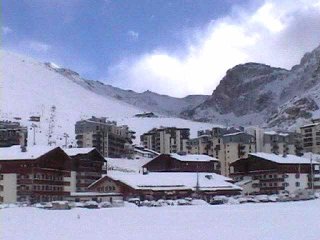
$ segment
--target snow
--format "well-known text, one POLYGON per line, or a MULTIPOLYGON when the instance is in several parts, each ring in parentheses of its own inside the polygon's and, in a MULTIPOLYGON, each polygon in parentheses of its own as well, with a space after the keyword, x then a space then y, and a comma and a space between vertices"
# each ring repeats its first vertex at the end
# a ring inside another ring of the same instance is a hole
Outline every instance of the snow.
POLYGON ((108 161, 107 162, 108 171, 113 171, 132 172, 137 172, 137 173, 142 171, 142 167, 153 159, 149 158, 139 157, 138 159, 136 158, 137 159, 109 158, 104 158, 108 161))
MULTIPOLYGON (((108 172, 107 176, 111 177, 112 179, 120 181, 136 189, 168 190, 181 189, 190 189, 195 190, 197 181, 197 173, 177 172, 149 172, 148 174, 126 173, 112 172, 108 172)), ((199 186, 200 190, 211 190, 228 189, 241 190, 241 188, 233 184, 229 183, 230 179, 221 175, 213 173, 198 173, 199 181, 199 186)))
POLYGON ((66 148, 68 149, 63 149, 68 156, 74 156, 80 154, 87 154, 94 150, 96 148, 66 148))
POLYGON ((29 58, 5 51, 1 51, 1 59, 0 70, 2 82, 0 81, 1 96, 0 109, 0 119, 7 120, 12 120, 16 117, 22 118, 21 124, 28 126, 29 134, 28 144, 33 143, 33 130, 31 127, 32 123, 37 125, 35 132, 37 145, 47 145, 48 140, 51 109, 53 105, 57 108, 54 115, 52 140, 56 143, 57 147, 65 144, 65 133, 69 134, 68 144, 75 146, 75 135, 74 130, 76 121, 87 119, 92 116, 101 117, 105 116, 108 120, 117 121, 118 125, 128 125, 130 129, 136 132, 136 136, 135 143, 139 143, 139 136, 153 128, 162 126, 190 128, 191 132, 191 137, 197 135, 197 131, 212 128, 213 124, 189 121, 174 117, 167 117, 160 114, 158 118, 137 118, 133 116, 144 111, 137 107, 116 99, 105 94, 103 95, 97 93, 89 87, 82 86, 76 81, 85 82, 82 79, 72 80, 43 64, 29 58), (39 123, 29 122, 29 117, 34 115, 40 116, 41 120, 39 123))
POLYGON ((319 240, 319 222, 320 200, 298 202, 228 205, 175 206, 154 208, 140 207, 107 208, 94 210, 79 208, 68 210, 46 210, 34 208, 8 208, 0 210, 0 224, 1 228, 0 235, 2 240, 44 240, 74 240, 86 240, 90 239, 101 240, 109 239, 124 240, 161 240, 165 239, 184 240, 193 240, 197 239, 206 240, 218 239, 223 240, 233 240, 237 239, 258 240, 319 240))
POLYGON ((122 194, 116 193, 109 193, 93 192, 72 192, 71 191, 70 196, 76 197, 85 196, 109 196, 120 195, 122 194))
POLYGON ((206 162, 215 161, 219 161, 219 160, 213 157, 207 155, 199 154, 192 154, 180 155, 176 153, 174 153, 170 154, 171 157, 176 159, 180 161, 195 161, 206 162))
POLYGON ((15 145, 10 147, 0 148, 0 160, 32 160, 36 159, 50 151, 56 148, 58 148, 54 146, 29 146, 26 148, 26 152, 22 152, 21 150, 21 146, 19 145, 15 145))
POLYGON ((299 157, 295 155, 291 155, 289 154, 284 157, 282 155, 278 155, 271 153, 267 153, 260 152, 256 153, 250 153, 249 155, 255 156, 267 160, 278 163, 283 164, 310 164, 310 159, 308 159, 303 157, 299 157))

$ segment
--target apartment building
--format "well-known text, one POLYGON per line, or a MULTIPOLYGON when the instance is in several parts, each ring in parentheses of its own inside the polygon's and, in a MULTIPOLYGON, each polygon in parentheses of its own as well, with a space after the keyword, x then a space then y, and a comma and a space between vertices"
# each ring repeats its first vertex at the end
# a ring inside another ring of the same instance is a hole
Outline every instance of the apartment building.
POLYGON ((236 132, 234 133, 226 134, 221 137, 223 138, 217 138, 218 142, 221 142, 214 146, 215 149, 219 148, 221 149, 215 152, 218 153, 216 157, 220 160, 221 164, 221 174, 229 177, 230 171, 230 164, 235 161, 239 159, 248 157, 248 154, 251 153, 256 152, 255 145, 255 139, 252 135, 242 132, 236 132))
POLYGON ((220 174, 220 163, 218 159, 212 157, 207 155, 195 154, 182 154, 173 153, 169 154, 162 154, 156 157, 144 165, 143 164, 143 169, 147 169, 148 172, 208 172, 220 174))
POLYGON ((228 176, 229 172, 229 167, 230 163, 239 159, 243 157, 247 157, 249 153, 256 151, 255 140, 254 136, 244 132, 242 128, 239 129, 235 128, 225 128, 215 127, 210 130, 198 131, 198 138, 190 139, 188 143, 188 154, 203 154, 215 157, 220 161, 221 165, 221 174, 227 176, 228 176))
POLYGON ((104 172, 103 171, 103 166, 106 161, 102 155, 94 148, 69 148, 63 150, 73 161, 73 167, 76 172, 76 192, 84 192, 88 190, 87 187, 94 182, 100 178, 104 172))
POLYGON ((318 154, 320 154, 320 119, 314 119, 311 124, 305 125, 300 128, 302 136, 303 146, 305 152, 312 152, 318 154))
POLYGON ((75 125, 75 129, 77 144, 79 148, 84 148, 93 147, 97 149, 103 156, 108 157, 130 157, 133 153, 132 140, 134 137, 135 132, 129 130, 128 126, 124 125, 119 127, 115 121, 107 121, 105 117, 98 118, 93 116, 92 118, 85 120, 78 121, 75 125))
POLYGON ((241 159, 235 162, 231 163, 231 176, 237 183, 237 185, 241 186, 245 194, 275 194, 283 192, 293 193, 298 190, 309 189, 320 189, 320 179, 319 162, 310 162, 310 159, 293 155, 288 155, 284 156, 271 153, 263 153, 259 152, 250 154, 247 158, 241 159))
POLYGON ((0 121, 0 147, 9 147, 15 145, 27 145, 27 141, 28 131, 27 127, 25 127, 21 126, 19 122, 4 121, 0 121))
POLYGON ((75 148, 62 150, 60 147, 44 146, 31 146, 27 147, 16 145, 10 147, 0 148, 0 202, 8 203, 21 202, 44 202, 68 199, 71 193, 87 191, 87 187, 95 181, 101 178, 102 174, 102 167, 105 161, 104 157, 94 148, 75 148))
POLYGON ((272 131, 266 131, 263 129, 255 127, 248 127, 244 131, 254 136, 256 140, 256 151, 258 152, 273 153, 281 155, 286 154, 290 154, 302 156, 303 154, 302 138, 300 133, 294 132, 272 131))
POLYGON ((159 153, 165 154, 183 152, 187 152, 187 148, 190 134, 190 128, 164 127, 155 128, 144 134, 140 136, 141 145, 147 148, 155 151, 159 153))
POLYGON ((21 202, 43 202, 55 200, 62 200, 72 192, 76 190, 76 184, 75 180, 76 172, 74 171, 72 161, 61 148, 57 147, 40 146, 24 147, 19 145, 5 148, 0 148, 0 202, 6 203, 21 202))

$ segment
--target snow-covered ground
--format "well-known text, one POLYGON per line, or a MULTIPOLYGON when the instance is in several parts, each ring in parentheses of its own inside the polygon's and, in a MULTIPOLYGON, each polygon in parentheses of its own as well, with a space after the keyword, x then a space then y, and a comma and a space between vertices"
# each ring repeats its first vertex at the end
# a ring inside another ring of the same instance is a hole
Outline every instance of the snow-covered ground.
POLYGON ((110 120, 117 121, 119 125, 128 125, 132 130, 136 131, 136 138, 135 143, 139 143, 139 136, 155 127, 166 126, 170 127, 173 126, 187 128, 191 128, 191 137, 196 137, 197 131, 212 128, 214 124, 196 122, 185 120, 172 116, 162 116, 160 113, 159 118, 137 118, 133 116, 139 113, 143 113, 145 110, 116 99, 110 96, 98 94, 89 88, 85 88, 68 78, 56 72, 44 64, 29 58, 4 51, 0 51, 1 58, 0 67, 1 78, 0 85, 0 120, 7 120, 18 121, 14 118, 21 118, 20 122, 29 128, 29 143, 33 144, 33 130, 31 126, 33 122, 28 121, 30 116, 40 116, 41 120, 37 125, 36 131, 36 144, 41 145, 47 144, 49 132, 49 125, 52 125, 52 136, 51 140, 60 146, 65 143, 64 132, 70 136, 68 143, 75 145, 74 139, 75 123, 82 119, 87 119, 92 116, 101 117, 106 117, 110 120), (52 106, 56 107, 53 115, 52 106))
POLYGON ((112 239, 119 240, 160 240, 164 239, 181 240, 189 240, 193 239, 202 240, 235 240, 239 239, 252 240, 320 240, 320 233, 319 229, 320 223, 320 199, 302 202, 273 203, 257 204, 205 206, 184 206, 153 208, 142 207, 126 208, 114 208, 90 210, 86 209, 58 210, 45 210, 34 208, 9 208, 0 210, 0 239, 5 240, 73 240, 87 240, 91 239, 98 240, 112 239))

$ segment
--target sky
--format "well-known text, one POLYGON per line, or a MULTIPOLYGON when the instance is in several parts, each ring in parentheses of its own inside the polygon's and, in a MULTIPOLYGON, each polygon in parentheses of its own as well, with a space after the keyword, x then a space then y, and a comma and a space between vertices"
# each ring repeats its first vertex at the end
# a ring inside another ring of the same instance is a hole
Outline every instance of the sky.
POLYGON ((211 94, 225 74, 227 70, 238 64, 249 62, 258 62, 289 69, 299 62, 304 53, 320 45, 320 0, 160 0, 2 0, 1 37, 1 48, 10 51, 29 56, 44 62, 51 62, 78 72, 84 78, 101 81, 107 84, 140 92, 148 90, 177 97, 183 97, 190 94, 211 94))

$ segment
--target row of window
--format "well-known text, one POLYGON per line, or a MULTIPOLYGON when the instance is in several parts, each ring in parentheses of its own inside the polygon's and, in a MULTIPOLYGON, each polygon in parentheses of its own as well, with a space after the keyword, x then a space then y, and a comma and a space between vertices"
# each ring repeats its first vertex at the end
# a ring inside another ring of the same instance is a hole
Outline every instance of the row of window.
MULTIPOLYGON (((277 182, 272 182, 274 183, 263 183, 257 184, 259 183, 252 184, 253 189, 254 188, 261 187, 277 187, 279 186, 277 182)), ((289 185, 289 183, 285 182, 281 184, 283 188, 284 187, 288 187, 289 185)), ((295 182, 295 186, 298 187, 300 187, 300 182, 295 182)))
POLYGON ((107 186, 103 187, 99 187, 97 188, 98 192, 104 192, 115 191, 116 190, 115 186, 107 186))
MULTIPOLYGON (((63 181, 63 177, 61 176, 50 175, 44 174, 34 174, 33 177, 34 179, 39 180, 48 180, 59 181, 63 181)), ((28 176, 30 175, 18 175, 18 179, 32 179, 32 175, 28 176)))
POLYGON ((63 191, 63 187, 61 186, 44 185, 33 185, 32 187, 27 185, 20 185, 22 186, 18 186, 18 190, 22 190, 23 192, 23 190, 28 191, 32 189, 32 190, 37 191, 63 191))

